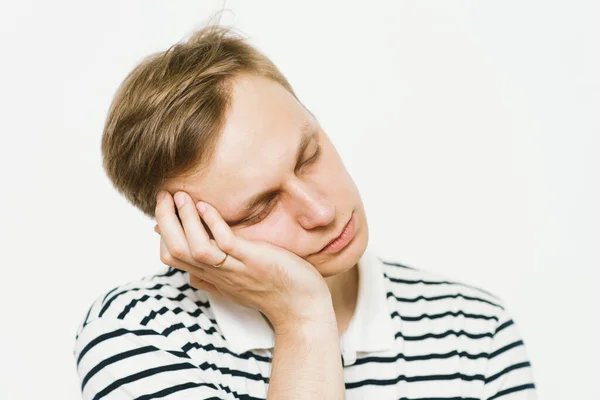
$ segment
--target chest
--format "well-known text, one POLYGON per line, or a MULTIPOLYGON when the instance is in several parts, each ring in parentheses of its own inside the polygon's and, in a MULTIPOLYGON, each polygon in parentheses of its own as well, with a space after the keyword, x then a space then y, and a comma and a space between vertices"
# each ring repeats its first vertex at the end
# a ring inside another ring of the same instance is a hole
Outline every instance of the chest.
MULTIPOLYGON (((468 397, 477 398, 482 391, 483 381, 477 377, 485 373, 485 359, 478 360, 465 360, 457 353, 447 352, 434 354, 423 349, 424 343, 415 344, 405 343, 402 348, 390 352, 364 353, 359 352, 349 357, 344 368, 344 376, 346 391, 346 400, 363 400, 367 399, 386 400, 396 400, 402 398, 455 398, 468 397)), ((231 371, 238 369, 245 369, 243 377, 236 373, 223 375, 226 381, 222 383, 238 394, 246 394, 259 399, 266 399, 268 388, 268 378, 271 373, 271 362, 263 362, 259 360, 246 360, 236 366, 232 366, 231 371)), ((270 351, 261 354, 267 361, 270 357, 270 351)))

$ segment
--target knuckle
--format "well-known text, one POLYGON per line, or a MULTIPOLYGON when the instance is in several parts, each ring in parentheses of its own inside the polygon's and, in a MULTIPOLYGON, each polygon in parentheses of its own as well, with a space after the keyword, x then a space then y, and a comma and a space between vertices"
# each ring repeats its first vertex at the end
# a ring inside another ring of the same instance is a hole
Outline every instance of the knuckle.
POLYGON ((203 248, 195 248, 191 249, 191 255, 193 259, 197 261, 201 261, 207 258, 208 254, 207 250, 203 248))
POLYGON ((167 265, 172 266, 174 260, 173 259, 170 253, 166 251, 162 251, 160 254, 160 258, 161 262, 167 265))
POLYGON ((218 245, 218 247, 224 252, 229 253, 233 252, 234 248, 234 240, 230 237, 225 237, 218 245))
POLYGON ((176 259, 182 260, 185 258, 186 252, 182 247, 175 247, 169 250, 170 255, 176 259))

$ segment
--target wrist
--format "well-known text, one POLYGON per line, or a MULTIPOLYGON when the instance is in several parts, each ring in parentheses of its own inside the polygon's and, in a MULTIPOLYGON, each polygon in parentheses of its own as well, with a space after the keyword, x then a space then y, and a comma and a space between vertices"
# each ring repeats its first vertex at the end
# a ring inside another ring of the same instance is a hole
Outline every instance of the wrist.
POLYGON ((292 341, 296 342, 301 341, 309 342, 317 338, 322 341, 327 336, 338 338, 338 329, 335 314, 333 317, 329 318, 320 319, 289 320, 285 322, 273 325, 273 329, 276 343, 284 341, 292 341))
POLYGON ((304 302, 299 309, 290 309, 284 310, 279 314, 265 315, 271 324, 274 332, 276 336, 288 336, 296 333, 303 334, 307 332, 316 331, 337 330, 337 321, 330 295, 318 301, 308 302, 304 302))

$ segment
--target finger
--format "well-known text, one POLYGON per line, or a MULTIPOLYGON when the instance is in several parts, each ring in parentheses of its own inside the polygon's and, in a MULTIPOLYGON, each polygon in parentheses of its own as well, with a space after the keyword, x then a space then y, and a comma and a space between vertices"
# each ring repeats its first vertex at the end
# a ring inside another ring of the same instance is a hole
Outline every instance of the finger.
POLYGON ((170 256, 176 258, 189 264, 193 264, 194 260, 191 255, 187 239, 182 226, 175 212, 175 206, 172 195, 167 191, 163 189, 164 197, 156 203, 155 216, 161 231, 161 241, 164 240, 170 256))
POLYGON ((161 233, 160 229, 158 225, 155 225, 154 230, 154 231, 160 235, 161 233))
POLYGON ((207 225, 212 234, 217 245, 222 251, 239 260, 243 259, 243 256, 240 245, 241 240, 233 232, 227 223, 223 219, 217 209, 211 205, 205 202, 197 202, 196 207, 200 213, 202 218, 207 225), (203 210, 203 204, 205 208, 203 210))
POLYGON ((169 266, 194 275, 198 278, 210 283, 213 284, 217 281, 216 276, 210 271, 217 270, 214 268, 202 268, 185 262, 179 259, 174 257, 170 254, 165 242, 161 236, 160 245, 160 259, 164 264, 169 266))
POLYGON ((220 248, 212 243, 206 231, 201 222, 200 216, 192 198, 185 192, 180 191, 175 194, 175 199, 178 204, 179 215, 182 222, 185 233, 192 258, 203 263, 211 265, 219 264, 224 259, 226 255, 220 248))
POLYGON ((213 293, 217 293, 217 294, 221 293, 217 290, 216 286, 206 281, 205 281, 198 277, 191 274, 189 276, 190 286, 213 293))

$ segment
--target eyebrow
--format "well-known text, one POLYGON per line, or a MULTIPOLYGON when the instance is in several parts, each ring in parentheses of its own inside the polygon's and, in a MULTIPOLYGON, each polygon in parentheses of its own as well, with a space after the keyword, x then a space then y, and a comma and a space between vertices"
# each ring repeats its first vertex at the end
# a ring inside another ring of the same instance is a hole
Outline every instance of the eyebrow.
MULTIPOLYGON (((302 160, 303 155, 311 141, 316 138, 317 133, 310 121, 308 121, 302 125, 300 129, 301 135, 296 154, 296 165, 295 170, 297 170, 302 160)), ((244 215, 248 212, 254 209, 261 204, 271 199, 277 192, 277 190, 267 190, 252 196, 242 205, 238 214, 240 213, 244 215)), ((240 224, 245 217, 230 222, 225 220, 230 225, 240 224)))

